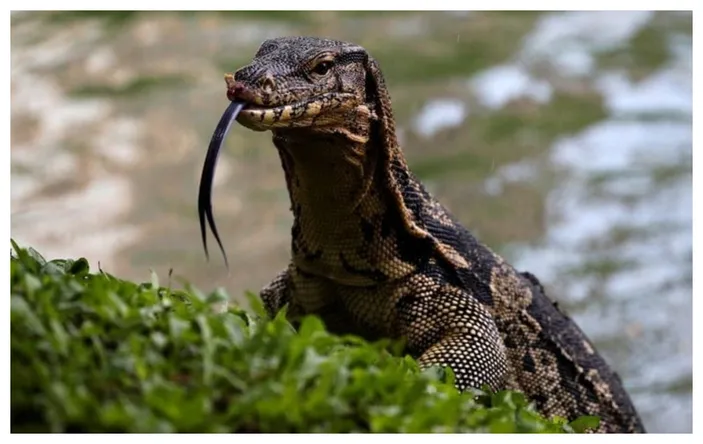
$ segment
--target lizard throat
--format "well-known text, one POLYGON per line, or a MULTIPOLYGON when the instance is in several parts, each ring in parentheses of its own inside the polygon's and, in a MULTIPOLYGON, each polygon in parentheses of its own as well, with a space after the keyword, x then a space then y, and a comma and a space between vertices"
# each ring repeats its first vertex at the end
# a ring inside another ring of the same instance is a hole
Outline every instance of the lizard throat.
MULTIPOLYGON (((354 142, 338 129, 335 133, 319 133, 312 135, 306 130, 274 132, 274 144, 278 149, 284 171, 294 213, 297 207, 309 209, 310 215, 318 215, 327 219, 351 217, 357 210, 360 202, 366 199, 371 188, 375 186, 375 174, 378 158, 376 151, 372 148, 371 143, 354 142)), ((356 134, 360 139, 368 140, 368 134, 356 134)))
POLYGON ((292 247, 293 259, 299 268, 342 284, 357 286, 375 285, 381 281, 398 278, 410 271, 410 266, 394 263, 393 255, 389 255, 392 234, 382 234, 382 223, 389 209, 380 168, 380 150, 372 141, 365 143, 354 143, 339 134, 294 137, 280 135, 274 136, 274 144, 278 149, 290 197, 294 220, 292 231, 292 247))

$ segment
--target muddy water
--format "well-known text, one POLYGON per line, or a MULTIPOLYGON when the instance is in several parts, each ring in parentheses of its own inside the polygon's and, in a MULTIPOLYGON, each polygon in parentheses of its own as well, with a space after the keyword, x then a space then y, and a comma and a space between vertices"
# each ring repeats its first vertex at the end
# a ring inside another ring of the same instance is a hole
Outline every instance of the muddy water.
POLYGON ((164 276, 169 268, 205 290, 224 285, 234 297, 261 287, 287 262, 291 219, 282 174, 269 136, 234 128, 219 166, 214 194, 215 214, 231 260, 229 276, 216 253, 207 264, 200 245, 196 208, 197 182, 209 137, 226 104, 222 74, 248 62, 263 38, 308 33, 354 41, 367 47, 379 61, 390 85, 401 139, 412 168, 471 230, 518 265, 537 274, 591 337, 621 375, 651 432, 687 432, 691 430, 691 227, 691 15, 679 13, 615 12, 589 13, 318 13, 136 14, 53 14, 17 13, 12 15, 12 236, 52 257, 83 256, 116 274, 146 281, 151 267, 164 276))

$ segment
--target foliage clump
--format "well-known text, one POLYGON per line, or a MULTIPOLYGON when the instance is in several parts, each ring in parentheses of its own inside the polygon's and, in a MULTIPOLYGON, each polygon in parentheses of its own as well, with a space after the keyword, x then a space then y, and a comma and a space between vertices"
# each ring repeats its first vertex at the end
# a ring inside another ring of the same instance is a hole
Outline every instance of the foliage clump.
POLYGON ((581 420, 568 424, 561 419, 546 420, 538 415, 519 392, 460 393, 453 388, 451 372, 434 369, 420 371, 412 358, 393 355, 387 343, 369 343, 356 337, 330 335, 316 317, 305 318, 297 332, 280 316, 272 320, 234 306, 219 314, 210 307, 227 297, 221 290, 205 296, 191 287, 181 290, 160 286, 155 274, 149 283, 135 284, 103 272, 91 273, 86 259, 47 261, 32 249, 20 249, 13 241, 14 251, 11 258, 11 427, 13 432, 504 432, 559 432, 580 431, 593 422, 581 420))

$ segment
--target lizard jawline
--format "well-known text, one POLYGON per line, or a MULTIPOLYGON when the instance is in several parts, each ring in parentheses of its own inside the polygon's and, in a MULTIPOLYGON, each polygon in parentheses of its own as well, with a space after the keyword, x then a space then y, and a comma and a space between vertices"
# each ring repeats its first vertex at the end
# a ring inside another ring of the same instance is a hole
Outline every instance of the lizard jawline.
POLYGON ((285 128, 302 128, 320 124, 316 121, 321 118, 321 114, 333 111, 335 115, 339 111, 347 111, 359 105, 356 95, 347 93, 328 93, 294 103, 271 107, 264 107, 250 103, 238 114, 237 121, 244 126, 255 131, 262 131, 285 128))

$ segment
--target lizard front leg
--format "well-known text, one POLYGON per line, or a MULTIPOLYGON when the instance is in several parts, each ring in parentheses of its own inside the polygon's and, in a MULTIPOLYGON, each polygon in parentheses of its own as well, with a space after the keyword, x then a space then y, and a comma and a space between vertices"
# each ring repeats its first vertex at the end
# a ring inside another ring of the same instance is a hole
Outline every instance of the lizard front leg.
POLYGON ((267 313, 270 318, 274 318, 279 311, 287 304, 291 301, 290 266, 277 274, 271 282, 260 291, 260 296, 267 313))
POLYGON ((403 332, 408 341, 409 350, 415 355, 421 368, 437 365, 452 368, 456 378, 456 386, 460 391, 470 387, 481 388, 485 383, 495 391, 504 387, 507 371, 507 359, 503 343, 495 324, 484 306, 465 291, 450 285, 438 285, 433 291, 424 294, 420 293, 410 294, 400 299, 397 306, 403 332))

